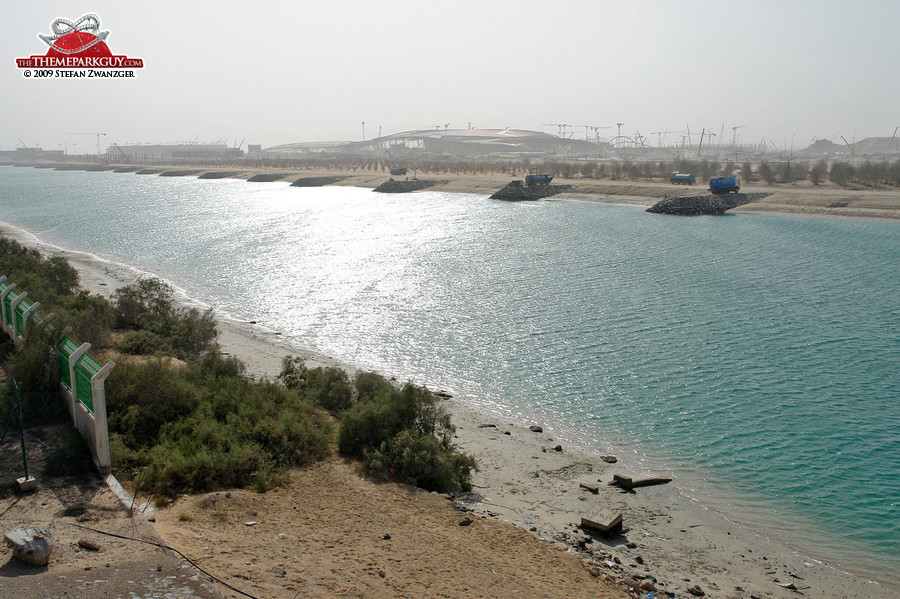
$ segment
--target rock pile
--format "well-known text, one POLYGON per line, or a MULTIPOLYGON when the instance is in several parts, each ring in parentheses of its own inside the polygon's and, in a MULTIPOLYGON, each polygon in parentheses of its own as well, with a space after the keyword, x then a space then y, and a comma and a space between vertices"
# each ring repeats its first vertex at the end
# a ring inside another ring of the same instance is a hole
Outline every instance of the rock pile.
POLYGON ((342 176, 318 176, 314 177, 302 177, 294 181, 290 186, 301 187, 319 187, 336 183, 341 181, 347 177, 342 176))
POLYGON ((490 199, 495 199, 509 201, 517 201, 536 200, 552 196, 572 188, 572 185, 551 185, 517 186, 507 185, 490 196, 490 199))
POLYGON ((732 194, 674 197, 666 198, 645 210, 650 213, 683 215, 696 215, 721 214, 731 209, 765 197, 770 194, 738 194, 732 194))
POLYGON ((373 189, 373 191, 383 193, 407 193, 431 187, 448 183, 448 181, 442 180, 431 180, 409 179, 401 181, 397 181, 392 178, 373 189))

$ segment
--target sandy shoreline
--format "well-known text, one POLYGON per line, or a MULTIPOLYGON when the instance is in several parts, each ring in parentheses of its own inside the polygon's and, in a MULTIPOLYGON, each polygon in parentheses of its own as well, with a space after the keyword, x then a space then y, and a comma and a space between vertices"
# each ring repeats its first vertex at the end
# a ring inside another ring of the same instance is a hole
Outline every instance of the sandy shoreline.
MULTIPOLYGON (((456 440, 462 450, 475 456, 481 468, 474 478, 475 492, 460 499, 460 504, 473 512, 504 521, 571 549, 600 567, 605 575, 617 580, 653 577, 655 588, 686 597, 688 589, 698 586, 710 597, 795 597, 799 594, 818 597, 894 597, 898 591, 811 559, 789 547, 732 522, 689 498, 674 484, 642 488, 631 494, 608 485, 613 473, 629 473, 628 463, 609 464, 599 456, 565 446, 559 452, 551 430, 540 434, 474 409, 461 398, 446 401, 458 430, 456 440), (581 518, 603 507, 622 512, 627 534, 609 542, 593 540, 585 544, 583 534, 575 528, 581 518), (598 486, 596 494, 579 487, 580 483, 598 486)), ((283 355, 299 355, 318 364, 336 363, 332 359, 289 347, 278 336, 251 323, 220 321, 220 343, 223 350, 242 359, 254 377, 277 375, 283 355)), ((51 255, 62 255, 79 271, 82 285, 93 293, 109 295, 117 288, 135 281, 139 272, 86 255, 42 244, 27 232, 3 225, 0 232, 51 255)))

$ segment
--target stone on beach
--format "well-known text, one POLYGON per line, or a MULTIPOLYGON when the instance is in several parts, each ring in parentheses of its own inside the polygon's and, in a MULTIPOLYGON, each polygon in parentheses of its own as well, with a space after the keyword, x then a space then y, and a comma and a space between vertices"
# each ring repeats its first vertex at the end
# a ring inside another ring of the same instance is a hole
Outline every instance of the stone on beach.
POLYGON ((581 518, 581 528, 586 528, 600 533, 605 536, 611 536, 622 531, 622 517, 621 513, 612 511, 607 509, 601 509, 590 516, 581 518))
POLYGON ((14 557, 33 566, 43 566, 48 563, 53 546, 53 538, 49 531, 42 527, 29 527, 7 531, 4 536, 8 548, 12 548, 14 557))

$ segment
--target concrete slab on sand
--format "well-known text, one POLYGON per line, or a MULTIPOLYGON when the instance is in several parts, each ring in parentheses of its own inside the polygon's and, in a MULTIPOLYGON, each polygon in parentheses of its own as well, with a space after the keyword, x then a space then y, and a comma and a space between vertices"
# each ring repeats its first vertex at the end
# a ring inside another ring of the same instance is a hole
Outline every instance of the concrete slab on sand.
POLYGON ((0 531, 32 526, 41 526, 49 530, 55 542, 48 566, 32 567, 13 558, 11 550, 5 549, 0 561, 0 596, 22 599, 53 597, 135 597, 174 596, 188 598, 221 599, 221 595, 206 578, 176 554, 157 545, 161 539, 142 515, 132 516, 99 475, 83 474, 77 477, 41 478, 36 490, 28 493, 14 492, 10 489, 0 489, 0 531), (120 535, 115 537, 95 531, 120 535), (97 550, 85 549, 96 546, 97 550))

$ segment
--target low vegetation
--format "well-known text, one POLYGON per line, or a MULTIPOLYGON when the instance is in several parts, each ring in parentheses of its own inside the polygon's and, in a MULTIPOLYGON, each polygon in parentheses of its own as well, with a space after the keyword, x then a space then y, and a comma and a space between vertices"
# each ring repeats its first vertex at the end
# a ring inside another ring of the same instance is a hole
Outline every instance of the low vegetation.
MULTIPOLYGON (((330 457, 336 442, 341 454, 360 460, 363 471, 444 492, 467 487, 474 460, 458 452, 451 442, 453 427, 429 390, 410 384, 398 387, 374 373, 359 374, 352 383, 346 372, 336 368, 308 368, 298 358, 286 358, 277 381, 249 379, 241 360, 221 353, 217 343, 218 330, 211 312, 177 307, 170 285, 149 277, 116 291, 110 300, 79 290, 77 272, 63 259, 41 257, 39 253, 0 236, 0 263, 9 279, 40 303, 43 315, 52 312, 57 316, 30 323, 24 342, 16 345, 4 338, 0 345, 0 357, 8 373, 30 391, 55 392, 59 385, 57 345, 63 333, 92 343, 92 352, 111 352, 117 364, 106 383, 107 411, 113 462, 117 475, 158 498, 232 487, 243 487, 264 491, 282 483, 290 469, 330 457)), ((73 441, 70 445, 76 453, 83 446, 73 441)), ((64 470, 64 456, 57 467, 64 470)))
POLYGON ((374 373, 365 372, 356 376, 352 390, 344 372, 334 368, 306 368, 298 358, 285 358, 279 379, 288 389, 303 390, 311 400, 339 415, 338 449, 341 454, 360 460, 363 472, 383 478, 393 479, 434 491, 445 492, 471 488, 471 472, 476 466, 474 459, 458 451, 451 441, 454 430, 449 415, 440 405, 435 395, 426 388, 407 383, 400 387, 374 373))
POLYGON ((301 394, 269 381, 257 382, 244 378, 242 363, 211 351, 203 358, 184 364, 161 358, 119 365, 108 381, 108 417, 111 434, 110 443, 117 468, 126 472, 146 489, 163 496, 233 487, 247 487, 262 491, 281 484, 290 467, 306 465, 329 456, 333 435, 331 421, 309 404, 301 394))

